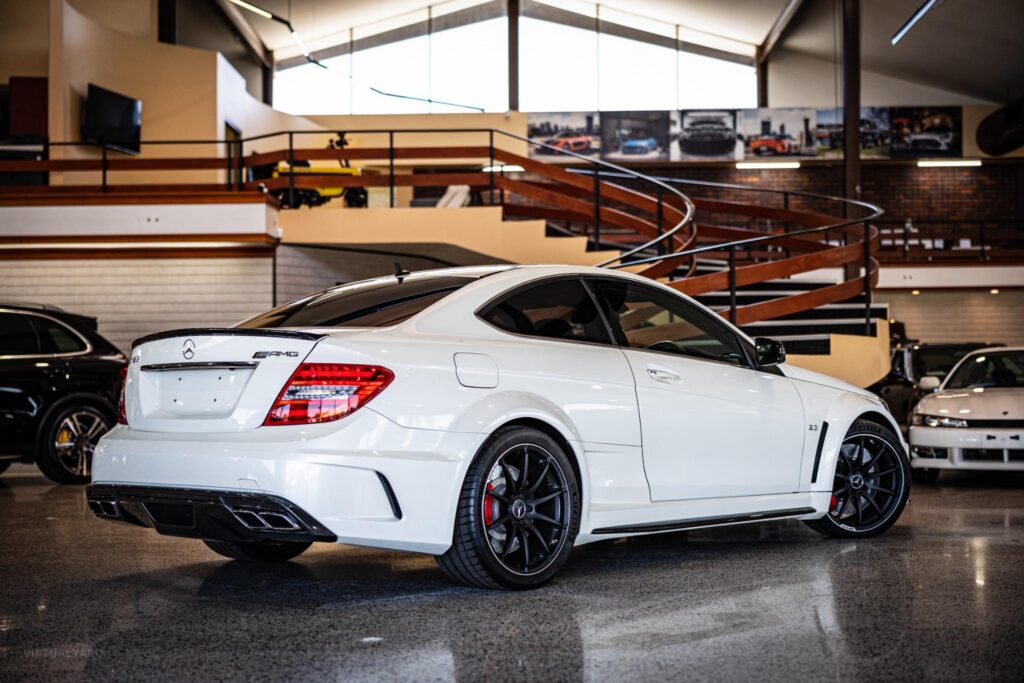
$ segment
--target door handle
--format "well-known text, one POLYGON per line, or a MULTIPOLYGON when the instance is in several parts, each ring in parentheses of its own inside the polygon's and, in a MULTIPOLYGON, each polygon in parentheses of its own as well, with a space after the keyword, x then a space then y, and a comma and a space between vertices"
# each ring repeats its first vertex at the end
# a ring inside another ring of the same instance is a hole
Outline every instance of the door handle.
POLYGON ((681 377, 678 375, 669 371, 649 367, 647 370, 648 375, 654 380, 660 382, 670 384, 674 384, 681 381, 681 377))

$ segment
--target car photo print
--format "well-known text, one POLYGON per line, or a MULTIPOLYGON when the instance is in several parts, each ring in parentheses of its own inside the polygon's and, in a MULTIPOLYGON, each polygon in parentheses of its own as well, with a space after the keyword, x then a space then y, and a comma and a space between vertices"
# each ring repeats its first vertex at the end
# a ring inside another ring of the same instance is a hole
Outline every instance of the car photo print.
POLYGON ((638 276, 596 268, 560 266, 493 266, 423 271, 346 284, 290 303, 228 328, 177 330, 140 338, 131 351, 118 424, 96 447, 88 504, 98 517, 202 541, 227 558, 270 562, 295 558, 314 542, 350 544, 431 554, 450 580, 482 588, 531 588, 547 582, 567 562, 572 546, 635 535, 784 519, 800 520, 828 537, 861 538, 880 534, 896 522, 908 501, 911 465, 899 427, 875 394, 786 363, 781 342, 747 336, 716 313, 668 287, 638 276))

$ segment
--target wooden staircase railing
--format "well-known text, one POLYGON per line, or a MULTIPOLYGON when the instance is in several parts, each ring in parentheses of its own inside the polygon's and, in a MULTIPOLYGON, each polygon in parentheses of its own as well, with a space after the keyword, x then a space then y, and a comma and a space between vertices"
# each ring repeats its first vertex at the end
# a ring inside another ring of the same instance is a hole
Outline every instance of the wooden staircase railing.
MULTIPOLYGON (((864 295, 866 335, 871 331, 871 290, 877 282, 878 265, 871 252, 879 247, 877 230, 871 225, 883 212, 872 204, 807 193, 652 176, 501 131, 485 129, 431 130, 349 130, 348 134, 388 135, 387 147, 305 148, 295 145, 303 136, 329 136, 329 131, 288 131, 232 141, 164 141, 145 143, 142 147, 180 145, 212 149, 213 156, 113 158, 102 148, 99 158, 0 161, 0 173, 99 173, 100 184, 39 187, 0 187, 0 205, 83 202, 92 195, 108 203, 146 196, 202 201, 204 197, 247 196, 260 192, 288 199, 285 204, 292 207, 296 193, 323 187, 387 187, 394 206, 395 188, 468 185, 487 203, 501 203, 506 218, 540 218, 582 228, 596 248, 619 248, 620 256, 597 265, 628 269, 648 277, 663 280, 678 291, 693 295, 719 291, 730 293, 730 307, 721 313, 738 324, 779 317, 864 295), (761 282, 835 267, 858 268, 861 273, 834 285, 744 306, 736 306, 736 289, 761 282), (200 183, 116 184, 109 182, 109 173, 222 171, 223 182, 200 183), (487 145, 401 146, 395 144, 395 135, 413 134, 420 140, 432 133, 486 135, 487 145), (345 165, 352 160, 381 163, 365 167, 362 175, 319 175, 307 168, 302 174, 289 172, 297 161, 336 161, 345 165), (425 160, 479 167, 485 159, 491 171, 459 170, 422 173, 396 173, 396 162, 406 165, 425 160), (508 146, 540 147, 574 164, 570 169, 508 150, 508 146), (243 155, 245 145, 287 136, 288 148, 243 155), (695 275, 699 258, 724 257, 728 266, 719 272, 695 275), (256 168, 279 167, 275 177, 254 179, 256 168), (827 209, 793 208, 791 202, 815 203, 827 209), (732 196, 753 193, 759 201, 738 201, 732 196), (228 151, 225 157, 215 156, 219 146, 228 151), (763 198, 782 199, 780 207, 763 198), (698 192, 731 197, 694 196, 698 192)), ((84 145, 77 143, 50 143, 50 150, 84 145)))

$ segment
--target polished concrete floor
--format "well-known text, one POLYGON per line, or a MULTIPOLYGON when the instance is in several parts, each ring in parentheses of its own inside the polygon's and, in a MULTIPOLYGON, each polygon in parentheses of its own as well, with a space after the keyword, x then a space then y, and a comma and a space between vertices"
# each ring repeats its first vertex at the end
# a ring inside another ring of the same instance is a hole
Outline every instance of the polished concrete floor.
POLYGON ((882 537, 860 543, 823 539, 796 521, 595 544, 577 549, 553 584, 527 593, 489 592, 451 586, 427 557, 347 547, 315 547, 296 561, 279 566, 255 566, 222 560, 198 542, 160 537, 149 531, 95 520, 85 505, 82 488, 52 486, 31 468, 19 466, 0 477, 0 680, 138 679, 317 680, 723 680, 727 681, 1024 680, 1024 477, 953 475, 935 486, 919 485, 901 522, 882 537))

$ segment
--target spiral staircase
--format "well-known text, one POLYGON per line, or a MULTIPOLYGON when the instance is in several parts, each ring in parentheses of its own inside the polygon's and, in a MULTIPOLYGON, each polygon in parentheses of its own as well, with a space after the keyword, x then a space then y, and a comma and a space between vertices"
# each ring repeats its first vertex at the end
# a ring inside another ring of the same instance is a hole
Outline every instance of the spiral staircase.
POLYGON ((280 207, 278 219, 286 243, 350 244, 372 240, 406 249, 413 243, 445 243, 507 262, 565 262, 628 270, 659 281, 704 303, 754 336, 770 336, 784 341, 795 363, 834 374, 865 387, 888 371, 888 328, 886 307, 871 304, 871 291, 877 281, 878 230, 871 224, 883 211, 867 203, 813 194, 654 176, 549 146, 543 162, 529 155, 529 149, 547 145, 500 130, 463 130, 454 132, 479 138, 485 145, 428 145, 432 132, 451 136, 454 131, 348 131, 354 137, 386 136, 387 146, 314 147, 326 134, 322 131, 293 131, 259 137, 260 142, 287 138, 287 146, 270 152, 243 154, 256 140, 210 141, 209 149, 223 149, 224 156, 176 158, 165 150, 174 141, 161 141, 161 156, 130 159, 61 158, 37 161, 0 162, 0 172, 101 172, 100 185, 53 185, 15 194, 0 187, 0 205, 25 200, 71 204, 92 193, 108 203, 140 201, 140 196, 183 196, 201 203, 215 197, 263 194, 280 207), (388 195, 388 204, 379 208, 288 210, 297 194, 327 186, 344 189, 360 187, 388 195), (468 185, 474 206, 464 209, 422 209, 396 206, 396 192, 468 185), (106 178, 115 170, 121 178, 145 171, 221 173, 217 183, 110 184, 106 178), (361 164, 362 173, 321 176, 310 165, 300 173, 288 169, 314 164, 361 164), (415 136, 415 147, 395 143, 401 135, 415 136), (431 234, 421 234, 429 216, 435 216, 431 234), (270 176, 255 173, 271 165, 278 170, 270 176), (486 236, 491 248, 477 246, 486 236))

